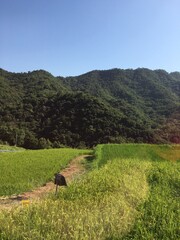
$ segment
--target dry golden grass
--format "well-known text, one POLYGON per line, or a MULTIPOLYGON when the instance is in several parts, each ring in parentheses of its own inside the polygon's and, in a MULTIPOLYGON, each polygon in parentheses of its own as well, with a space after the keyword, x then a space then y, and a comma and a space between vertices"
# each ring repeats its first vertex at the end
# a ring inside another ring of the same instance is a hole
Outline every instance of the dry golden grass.
POLYGON ((169 145, 167 149, 167 146, 166 148, 162 148, 162 147, 157 148, 157 154, 162 158, 166 160, 169 160, 174 162, 180 160, 180 145, 169 145))

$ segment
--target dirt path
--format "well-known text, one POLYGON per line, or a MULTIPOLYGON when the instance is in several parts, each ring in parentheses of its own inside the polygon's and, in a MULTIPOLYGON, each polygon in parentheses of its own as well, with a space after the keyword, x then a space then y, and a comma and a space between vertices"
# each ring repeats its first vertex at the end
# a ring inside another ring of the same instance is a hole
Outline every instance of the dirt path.
MULTIPOLYGON (((25 200, 29 200, 30 202, 35 201, 37 201, 45 197, 50 192, 55 191, 55 186, 53 182, 49 182, 44 186, 40 187, 31 191, 23 193, 24 194, 9 196, 11 197, 0 198, 0 210, 3 209, 10 209, 15 206, 21 205, 23 203, 20 201, 25 200)), ((82 155, 75 158, 71 161, 67 167, 60 172, 66 179, 68 185, 74 178, 75 178, 81 174, 85 173, 85 169, 81 163, 82 160, 90 156, 91 155, 82 155)))

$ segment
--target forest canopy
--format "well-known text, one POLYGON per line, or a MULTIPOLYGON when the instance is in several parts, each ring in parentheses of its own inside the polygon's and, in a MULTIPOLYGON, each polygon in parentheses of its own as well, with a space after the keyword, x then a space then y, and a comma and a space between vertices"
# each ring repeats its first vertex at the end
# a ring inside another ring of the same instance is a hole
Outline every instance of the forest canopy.
POLYGON ((34 149, 38 148, 59 147, 67 146, 76 147, 92 147, 99 143, 112 143, 133 142, 156 143, 180 143, 179 108, 180 78, 180 72, 168 73, 163 70, 152 70, 141 68, 135 70, 129 69, 125 70, 119 69, 115 69, 100 71, 96 70, 76 77, 55 77, 46 71, 41 70, 25 73, 13 73, 0 69, 0 142, 34 149))

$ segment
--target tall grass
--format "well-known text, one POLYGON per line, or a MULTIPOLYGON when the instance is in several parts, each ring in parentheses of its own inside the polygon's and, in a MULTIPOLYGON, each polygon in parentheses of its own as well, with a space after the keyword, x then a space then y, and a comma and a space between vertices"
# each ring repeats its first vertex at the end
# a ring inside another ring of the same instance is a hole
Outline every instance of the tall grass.
POLYGON ((84 150, 70 149, 51 149, 49 150, 35 150, 37 151, 31 150, 24 151, 5 153, 0 153, 0 195, 7 195, 16 194, 33 189, 35 187, 42 185, 53 178, 54 173, 65 167, 70 160, 76 156, 85 152, 84 150))
POLYGON ((139 210, 141 213, 140 217, 137 220, 133 228, 128 235, 125 236, 121 239, 162 239, 177 240, 180 236, 180 230, 179 226, 180 220, 180 178, 179 176, 180 168, 179 164, 174 164, 167 162, 161 162, 163 163, 153 164, 153 168, 151 170, 148 175, 148 181, 150 188, 150 192, 149 197, 144 204, 139 207, 139 210))
MULTIPOLYGON (((152 166, 146 174, 150 191, 149 192, 149 196, 145 203, 140 205, 138 208, 140 214, 136 221, 134 226, 130 233, 121 237, 120 235, 118 239, 166 239, 179 239, 180 235, 180 230, 179 226, 180 220, 180 147, 179 145, 139 145, 133 144, 131 145, 102 145, 100 149, 103 148, 103 158, 99 157, 98 164, 100 166, 105 162, 112 158, 118 154, 121 156, 121 159, 128 158, 132 155, 137 157, 140 160, 145 160, 151 162, 152 166), (165 160, 171 160, 169 161, 163 161, 165 160)), ((111 237, 112 240, 117 238, 111 237)))
POLYGON ((138 213, 136 210, 137 206, 146 198, 148 187, 144 171, 149 167, 149 163, 144 163, 136 162, 133 160, 125 160, 121 166, 117 161, 110 162, 99 170, 95 170, 89 173, 80 180, 75 181, 72 185, 65 189, 60 190, 58 197, 51 196, 48 200, 36 205, 32 205, 29 209, 18 209, 9 216, 9 212, 4 214, 0 221, 1 238, 14 239, 89 239, 105 239, 106 237, 123 235, 133 224, 138 213), (6 225, 1 225, 6 218, 6 225))
POLYGON ((77 179, 67 188, 62 188, 59 192, 58 196, 51 195, 44 201, 31 205, 27 208, 19 208, 9 212, 4 212, 0 214, 0 237, 2 240, 29 239, 45 239, 49 240, 56 239, 98 239, 178 239, 179 203, 179 162, 174 163, 162 160, 162 156, 158 156, 158 150, 165 151, 170 147, 166 146, 132 145, 102 145, 97 147, 96 154, 97 158, 93 164, 93 169, 81 178, 77 179))
POLYGON ((153 159, 157 161, 162 159, 155 151, 158 147, 157 145, 137 144, 121 144, 123 145, 115 144, 108 144, 106 145, 98 145, 96 151, 97 158, 96 162, 96 166, 100 167, 107 162, 112 159, 114 159, 118 157, 120 159, 128 159, 133 157, 134 159, 145 160, 153 160, 153 159))

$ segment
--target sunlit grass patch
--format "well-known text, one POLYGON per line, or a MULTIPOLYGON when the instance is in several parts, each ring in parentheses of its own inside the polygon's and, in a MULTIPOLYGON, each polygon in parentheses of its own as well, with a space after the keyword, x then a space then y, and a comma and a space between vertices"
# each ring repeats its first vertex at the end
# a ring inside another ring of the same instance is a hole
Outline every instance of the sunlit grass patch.
POLYGON ((139 160, 123 160, 119 165, 119 158, 115 161, 109 162, 100 169, 98 170, 94 170, 83 176, 81 180, 79 178, 67 188, 59 189, 59 193, 57 197, 53 195, 47 200, 39 204, 30 206, 28 210, 20 210, 12 214, 10 219, 6 216, 11 228, 7 229, 5 225, 3 230, 11 237, 16 236, 21 232, 23 237, 26 238, 31 230, 40 239, 54 239, 55 236, 58 239, 104 239, 106 237, 123 235, 134 223, 135 219, 138 215, 136 208, 141 203, 147 198, 148 186, 145 175, 146 170, 151 166, 148 162, 142 164, 139 160))
POLYGON ((158 155, 164 159, 167 160, 174 161, 172 162, 179 161, 180 159, 180 145, 163 145, 165 146, 161 146, 156 149, 158 150, 156 150, 158 155))
POLYGON ((47 182, 53 179, 54 173, 65 167, 71 159, 80 154, 87 153, 89 150, 69 149, 49 149, 47 150, 29 150, 18 152, 0 153, 0 195, 5 195, 18 194, 32 189, 36 187, 41 186, 47 182))
POLYGON ((168 151, 169 145, 163 145, 160 146, 143 144, 130 144, 112 145, 99 145, 96 150, 96 159, 92 164, 91 170, 73 182, 66 188, 60 188, 57 197, 53 193, 44 201, 34 204, 29 204, 29 206, 0 214, 0 238, 5 239, 45 239, 49 240, 60 239, 76 239, 81 240, 88 239, 104 239, 108 240, 133 239, 139 240, 140 239, 166 239, 171 240, 178 239, 179 235, 180 209, 179 203, 180 183, 180 161, 173 162, 164 160, 164 158, 158 155, 158 150, 164 151, 168 151))
POLYGON ((140 206, 138 210, 142 213, 137 219, 134 226, 130 232, 130 233, 123 237, 122 239, 137 239, 135 240, 144 239, 166 239, 170 240, 179 239, 180 208, 180 164, 178 163, 172 164, 171 162, 167 162, 163 161, 165 162, 154 163, 153 166, 148 174, 148 179, 150 190, 149 196, 145 203, 140 206))

